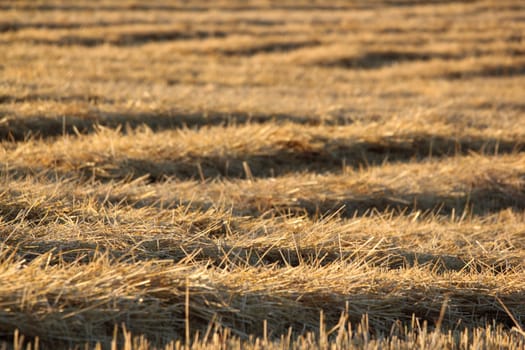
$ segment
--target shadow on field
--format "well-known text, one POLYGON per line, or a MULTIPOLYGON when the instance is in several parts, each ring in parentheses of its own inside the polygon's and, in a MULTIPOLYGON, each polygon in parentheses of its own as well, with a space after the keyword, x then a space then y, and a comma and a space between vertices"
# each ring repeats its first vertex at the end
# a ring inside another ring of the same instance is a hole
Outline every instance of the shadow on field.
MULTIPOLYGON (((123 19, 118 20, 116 19, 110 21, 106 20, 101 20, 93 22, 63 22, 43 21, 33 21, 29 22, 17 21, 10 21, 0 22, 0 33, 5 32, 13 32, 25 29, 71 29, 105 27, 132 25, 160 25, 169 24, 171 21, 158 19, 154 20, 145 20, 137 18, 127 20, 123 19)), ((232 25, 242 23, 243 25, 271 27, 272 26, 282 26, 288 23, 284 20, 276 19, 252 18, 245 18, 237 19, 237 18, 230 21, 218 19, 208 21, 207 24, 212 24, 217 26, 224 25, 232 25)))
MULTIPOLYGON (((448 53, 400 50, 389 50, 387 51, 371 51, 363 53, 359 55, 351 55, 344 57, 327 58, 322 60, 310 62, 316 66, 352 69, 363 69, 367 70, 376 69, 400 63, 422 61, 428 61, 436 59, 448 61, 464 59, 469 53, 448 53)), ((525 74, 525 62, 520 61, 513 63, 505 63, 469 69, 454 70, 444 73, 438 73, 435 78, 443 78, 451 80, 467 79, 472 78, 489 78, 502 77, 521 76, 525 74)), ((517 57, 523 57, 523 50, 516 50, 508 54, 517 57)))
POLYGON ((36 44, 64 46, 71 46, 75 45, 87 47, 93 47, 106 44, 118 46, 135 46, 150 43, 183 40, 203 39, 214 38, 223 38, 227 36, 227 32, 220 30, 197 30, 191 31, 182 29, 180 30, 156 30, 131 32, 116 34, 107 37, 101 36, 89 36, 67 35, 61 37, 57 39, 29 38, 23 38, 22 41, 27 41, 36 44))
POLYGON ((276 144, 275 148, 252 154, 206 156, 189 154, 182 158, 153 160, 138 158, 125 158, 116 164, 94 164, 92 169, 88 167, 84 169, 88 175, 93 175, 93 169, 107 167, 110 178, 118 179, 148 176, 151 182, 163 181, 168 177, 183 179, 246 178, 261 178, 281 176, 286 174, 306 172, 323 173, 341 173, 344 167, 356 168, 374 166, 390 162, 403 162, 463 155, 473 152, 488 154, 508 154, 522 151, 524 146, 516 141, 479 138, 473 137, 459 138, 417 134, 404 137, 369 140, 338 139, 320 138, 309 143, 292 140, 276 144))
MULTIPOLYGON (((199 40, 213 38, 226 38, 229 34, 246 35, 251 33, 237 30, 228 32, 221 30, 203 30, 195 31, 173 30, 151 30, 153 31, 132 32, 112 35, 108 37, 98 36, 89 36, 67 35, 61 37, 57 39, 23 38, 18 40, 35 44, 65 46, 76 46, 93 47, 107 44, 121 47, 136 46, 150 43, 185 40, 199 40)), ((229 57, 239 56, 246 57, 264 53, 287 52, 307 47, 319 46, 320 42, 316 40, 297 41, 297 40, 286 41, 254 43, 247 46, 235 48, 220 48, 213 50, 202 52, 206 53, 220 54, 229 57)), ((8 44, 5 40, 3 43, 8 44)))
MULTIPOLYGON (((4 94, 0 95, 0 104, 16 103, 20 103, 40 101, 72 102, 80 102, 101 103, 105 103, 112 104, 117 102, 117 100, 103 96, 97 95, 88 94, 82 95, 77 94, 67 95, 58 95, 44 94, 30 93, 22 96, 18 96, 8 95, 4 94)), ((51 117, 49 121, 52 121, 51 117)))
MULTIPOLYGON (((525 174, 519 174, 511 181, 500 181, 496 179, 487 179, 471 187, 448 194, 432 192, 401 192, 380 186, 370 187, 368 194, 357 188, 355 194, 351 187, 344 189, 344 192, 328 194, 322 199, 316 198, 316 192, 310 188, 301 189, 289 195, 279 193, 259 191, 259 195, 240 193, 230 202, 228 196, 222 198, 232 210, 232 214, 238 217, 266 215, 306 215, 314 219, 328 216, 334 213, 342 217, 350 217, 368 215, 375 211, 380 212, 391 211, 408 214, 417 212, 459 217, 466 216, 481 216, 509 209, 520 211, 525 210, 525 174), (314 196, 300 195, 304 192, 314 196)), ((172 209, 180 207, 187 207, 193 210, 207 210, 214 207, 212 203, 184 198, 164 198, 161 203, 159 198, 136 200, 123 196, 112 198, 100 198, 101 202, 117 205, 128 205, 135 208, 157 207, 161 209, 172 209)), ((0 215, 9 220, 15 220, 19 215, 26 220, 44 223, 54 220, 46 209, 33 206, 27 206, 22 202, 0 203, 0 215)), ((51 181, 77 177, 75 173, 29 168, 14 168, 0 171, 0 176, 8 176, 12 178, 23 178, 29 176, 46 177, 51 181)), ((86 169, 82 174, 86 181, 133 180, 131 173, 122 178, 102 176, 94 170, 86 169)), ((210 235, 219 236, 225 234, 224 227, 219 226, 209 230, 210 235)), ((0 163, 0 169, 4 168, 0 163)), ((137 179, 139 174, 135 173, 137 179)))
POLYGON ((445 74, 443 77, 447 79, 454 80, 468 78, 493 78, 502 77, 521 76, 525 75, 525 62, 523 62, 510 65, 501 65, 485 67, 479 69, 459 71, 453 71, 445 74))
POLYGON ((375 69, 391 65, 397 63, 419 61, 426 61, 434 59, 443 59, 445 60, 462 58, 462 56, 455 55, 450 53, 443 53, 416 51, 410 51, 391 50, 387 51, 372 51, 356 56, 341 57, 334 59, 327 59, 314 63, 317 65, 327 67, 333 67, 351 69, 375 69))
POLYGON ((366 4, 357 4, 348 6, 344 6, 339 4, 334 6, 326 6, 315 4, 310 5, 308 4, 301 5, 301 4, 280 5, 276 3, 272 7, 246 4, 238 4, 211 6, 208 3, 206 6, 192 5, 187 6, 174 4, 173 5, 163 4, 144 4, 137 3, 133 4, 125 4, 121 6, 107 5, 87 6, 83 4, 16 4, 10 5, 0 4, 0 10, 11 10, 9 9, 48 11, 91 11, 95 10, 102 11, 159 11, 182 12, 207 12, 213 9, 236 12, 243 11, 286 10, 321 11, 338 11, 348 9, 367 9, 371 7, 366 4))
POLYGON ((59 22, 61 21, 54 22, 50 20, 48 21, 33 21, 29 22, 17 21, 6 21, 4 22, 0 21, 0 33, 5 32, 13 32, 26 29, 77 29, 82 28, 105 27, 131 25, 151 25, 156 24, 156 25, 169 23, 169 22, 157 20, 144 20, 136 18, 127 20, 126 19, 109 21, 102 20, 94 22, 59 22))
POLYGON ((286 41, 272 42, 264 43, 231 49, 226 48, 217 50, 217 52, 223 55, 228 56, 252 56, 258 54, 264 53, 283 52, 287 52, 303 48, 310 47, 314 47, 319 45, 321 41, 315 40, 306 40, 304 41, 286 41))
MULTIPOLYGON (((4 221, 17 221, 22 220, 42 224, 50 223, 51 221, 48 217, 49 212, 46 209, 34 204, 21 201, 21 200, 6 200, 1 197, 8 196, 12 196, 12 194, 7 194, 7 191, 1 194, 0 201, 0 219, 4 221)), ((14 196, 16 199, 16 194, 14 196)))
POLYGON ((489 271, 495 274, 509 272, 514 268, 521 265, 520 257, 500 259, 483 257, 473 262, 472 256, 464 257, 446 254, 436 254, 410 251, 399 249, 385 249, 379 248, 375 250, 362 249, 358 250, 350 250, 346 248, 339 249, 338 247, 326 248, 299 247, 295 248, 285 248, 272 246, 264 247, 234 247, 222 246, 223 255, 217 255, 217 247, 199 250, 195 258, 204 261, 210 261, 222 268, 226 268, 231 263, 241 266, 248 265, 252 266, 269 265, 282 267, 315 266, 325 266, 343 261, 347 263, 358 263, 390 270, 397 270, 401 268, 427 267, 437 274, 441 274, 454 271, 474 271, 478 273, 489 271))
POLYGON ((285 10, 308 11, 338 11, 364 9, 378 9, 390 7, 425 6, 455 3, 471 3, 473 0, 430 0, 423 3, 417 0, 386 0, 377 2, 361 1, 349 3, 337 3, 333 5, 317 3, 283 3, 277 2, 265 5, 251 4, 239 2, 228 4, 227 2, 210 5, 207 2, 206 5, 188 3, 188 5, 182 4, 142 3, 124 3, 120 6, 105 4, 98 4, 91 6, 84 4, 54 3, 56 4, 35 3, 37 4, 28 3, 0 4, 0 10, 6 10, 17 9, 45 11, 91 11, 95 10, 102 11, 168 11, 179 12, 183 11, 194 12, 207 12, 211 10, 229 11, 234 12, 251 11, 255 12, 260 11, 285 10))
MULTIPOLYGON (((439 274, 455 271, 491 272, 497 274, 511 271, 522 264, 521 258, 507 255, 501 258, 496 255, 486 256, 462 256, 411 251, 394 246, 388 241, 378 246, 373 242, 366 247, 360 244, 358 248, 323 243, 316 247, 311 244, 303 245, 299 238, 288 237, 280 246, 263 243, 243 244, 243 236, 253 229, 246 225, 252 216, 228 211, 214 211, 210 203, 192 201, 191 203, 173 204, 168 202, 162 205, 162 210, 184 208, 184 214, 170 223, 171 229, 162 233, 128 233, 129 226, 124 222, 121 229, 105 232, 104 239, 94 236, 93 240, 79 239, 36 239, 29 237, 22 232, 14 235, 6 232, 0 234, 5 249, 13 249, 16 256, 28 263, 44 254, 53 253, 47 260, 47 264, 53 265, 66 263, 87 264, 101 257, 117 262, 135 263, 142 261, 171 261, 177 263, 189 260, 228 269, 231 265, 259 267, 263 266, 296 267, 305 265, 321 267, 336 263, 364 264, 390 270, 396 270, 401 268, 426 267, 439 274), (209 216, 209 209, 216 214, 209 216), (234 246, 229 242, 237 242, 234 246)), ((62 224, 65 214, 61 208, 42 208, 42 206, 20 203, 13 209, 0 204, 0 217, 11 226, 23 222, 29 226, 62 224)), ((125 197, 106 198, 99 204, 120 207, 128 206, 134 209, 160 207, 159 201, 130 201, 125 197)), ((114 220, 99 216, 93 217, 83 214, 85 222, 98 222, 105 225, 114 225, 114 220)), ((255 217, 269 213, 252 213, 255 217)), ((525 200, 525 192, 521 195, 525 200)))
POLYGON ((487 185, 472 188, 471 192, 454 195, 444 195, 430 192, 408 193, 389 191, 379 191, 375 193, 360 195, 344 199, 331 199, 321 200, 305 198, 299 198, 288 205, 278 205, 274 206, 270 203, 262 204, 257 208, 252 208, 252 211, 263 212, 268 209, 280 212, 296 213, 300 215, 305 213, 311 217, 326 216, 336 212, 343 217, 350 217, 367 215, 374 211, 382 212, 393 211, 400 213, 425 212, 449 216, 454 215, 458 217, 465 216, 482 216, 492 213, 496 213, 506 209, 521 211, 525 209, 525 189, 523 185, 497 184, 487 185))
POLYGON ((4 4, 0 4, 0 10, 10 10, 14 9, 25 10, 52 11, 91 11, 95 10, 102 11, 146 11, 150 10, 169 11, 185 11, 198 12, 209 11, 210 7, 188 6, 169 5, 157 4, 125 4, 121 6, 96 4, 96 6, 88 6, 85 4, 47 4, 43 3, 35 4, 19 4, 15 3, 10 5, 4 4))
MULTIPOLYGON (((95 131, 97 125, 114 128, 129 125, 132 129, 144 125, 155 131, 178 129, 184 127, 197 127, 236 124, 275 122, 317 125, 323 123, 329 125, 340 125, 352 123, 351 121, 339 119, 323 120, 316 116, 309 116, 286 114, 227 113, 213 112, 195 113, 171 112, 161 114, 157 113, 121 113, 105 112, 100 116, 65 116, 65 126, 63 117, 32 116, 19 118, 3 119, 0 124, 0 139, 20 141, 29 137, 40 138, 48 138, 61 136, 64 132, 69 135, 77 134, 75 129, 84 134, 95 131)), ((84 101, 106 101, 99 96, 52 97, 44 95, 33 95, 28 97, 37 100, 61 100, 68 99, 84 101)), ((22 102, 27 98, 3 95, 0 98, 0 103, 22 102)))

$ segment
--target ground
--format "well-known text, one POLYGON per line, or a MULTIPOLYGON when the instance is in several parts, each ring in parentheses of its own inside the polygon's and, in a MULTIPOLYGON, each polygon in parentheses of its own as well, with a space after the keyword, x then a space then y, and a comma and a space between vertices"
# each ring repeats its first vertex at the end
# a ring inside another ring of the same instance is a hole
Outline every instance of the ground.
POLYGON ((521 1, 418 1, 414 0, 336 1, 116 1, 17 0, 0 3, 0 347, 37 346, 41 348, 115 346, 140 349, 157 347, 232 348, 488 348, 525 348, 525 283, 525 4, 521 1))

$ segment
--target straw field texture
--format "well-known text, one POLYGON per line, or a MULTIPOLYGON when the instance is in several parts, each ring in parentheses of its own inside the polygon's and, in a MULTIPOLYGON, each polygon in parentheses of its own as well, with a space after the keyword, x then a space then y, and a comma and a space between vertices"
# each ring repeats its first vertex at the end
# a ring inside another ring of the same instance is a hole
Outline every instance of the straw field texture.
POLYGON ((241 1, 19 0, 0 2, 0 348, 193 348, 197 349, 232 348, 345 348, 350 349, 525 348, 525 159, 525 2, 517 0, 485 1, 350 0, 346 1, 266 0, 241 1))

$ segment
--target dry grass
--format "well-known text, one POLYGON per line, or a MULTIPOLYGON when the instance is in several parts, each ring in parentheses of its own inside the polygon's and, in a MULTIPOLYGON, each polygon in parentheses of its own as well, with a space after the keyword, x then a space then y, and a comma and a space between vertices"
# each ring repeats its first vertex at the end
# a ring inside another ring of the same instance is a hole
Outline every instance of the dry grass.
POLYGON ((7 348, 212 348, 344 348, 348 349, 525 348, 525 200, 524 5, 519 1, 345 1, 337 2, 285 1, 147 2, 125 1, 20 1, 0 2, 0 348, 7 348))

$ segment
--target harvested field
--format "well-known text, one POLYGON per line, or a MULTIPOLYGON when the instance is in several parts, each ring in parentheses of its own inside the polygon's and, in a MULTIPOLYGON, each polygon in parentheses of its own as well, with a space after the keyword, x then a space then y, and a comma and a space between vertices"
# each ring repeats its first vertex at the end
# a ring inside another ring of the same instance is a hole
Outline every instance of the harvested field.
POLYGON ((0 2, 0 348, 246 349, 382 348, 525 349, 525 4, 517 0, 442 1, 391 0, 313 1, 244 1, 18 0, 0 2))

